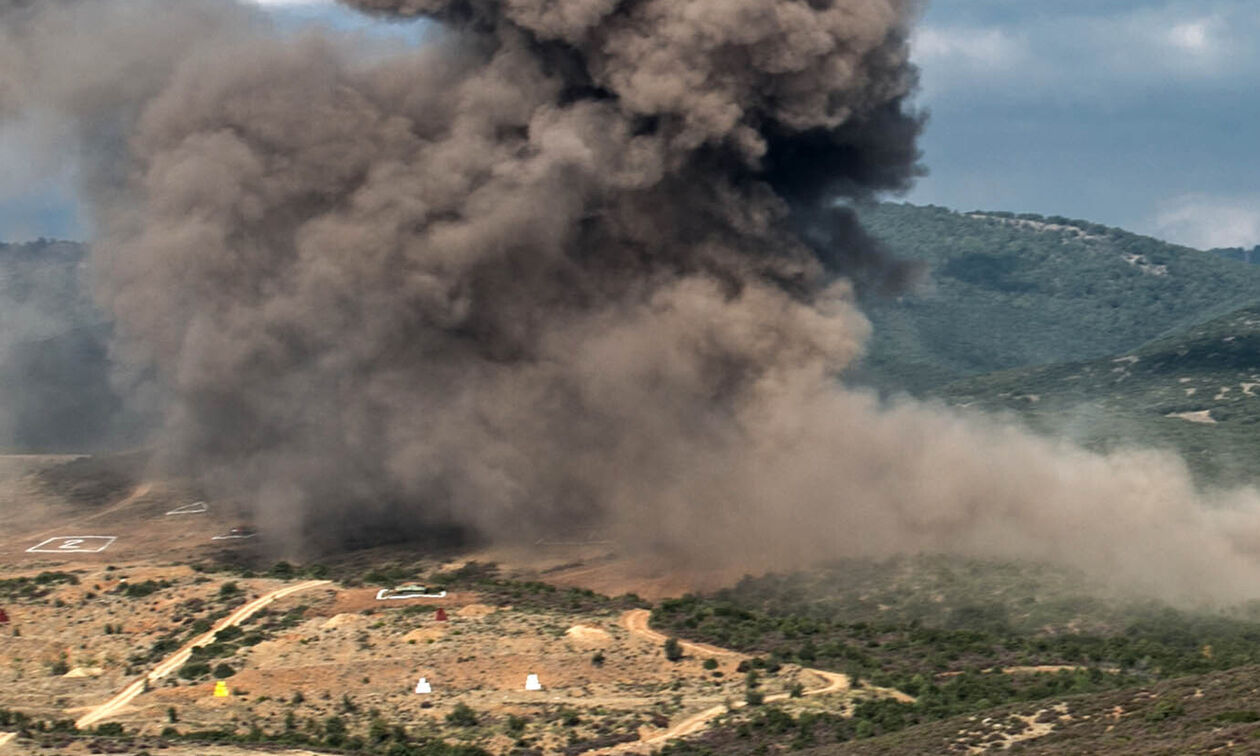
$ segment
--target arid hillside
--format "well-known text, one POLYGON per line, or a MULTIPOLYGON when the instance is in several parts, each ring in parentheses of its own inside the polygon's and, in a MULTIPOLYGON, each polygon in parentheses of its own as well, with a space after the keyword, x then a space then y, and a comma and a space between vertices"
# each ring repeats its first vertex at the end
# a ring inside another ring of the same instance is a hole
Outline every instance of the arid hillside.
MULTIPOLYGON (((659 748, 669 737, 702 731, 716 715, 746 702, 748 655, 686 642, 667 654, 666 637, 649 628, 642 598, 630 594, 614 600, 577 586, 584 574, 607 581, 624 570, 608 544, 538 544, 531 568, 504 575, 475 561, 416 558, 405 569, 383 561, 402 552, 364 552, 329 566, 295 567, 284 561, 253 570, 266 535, 237 520, 230 504, 200 501, 177 484, 150 482, 117 461, 53 457, 6 458, 0 548, 0 601, 10 621, 0 626, 0 730, 21 735, 0 748, 99 752, 163 746, 171 753, 234 753, 242 744, 211 751, 208 744, 229 739, 300 743, 355 752, 375 745, 449 742, 494 753, 572 753, 659 748), (422 577, 433 597, 378 599, 380 589, 422 577), (537 675, 542 690, 526 690, 529 675, 537 675), (431 693, 416 694, 420 677, 431 685, 431 693)), ((794 709, 844 709, 852 699, 896 695, 894 691, 849 691, 846 677, 787 665, 757 682, 759 696, 790 701, 794 709)), ((668 594, 669 581, 648 568, 621 575, 624 584, 668 594)), ((501 554, 522 564, 531 560, 529 549, 501 554)))

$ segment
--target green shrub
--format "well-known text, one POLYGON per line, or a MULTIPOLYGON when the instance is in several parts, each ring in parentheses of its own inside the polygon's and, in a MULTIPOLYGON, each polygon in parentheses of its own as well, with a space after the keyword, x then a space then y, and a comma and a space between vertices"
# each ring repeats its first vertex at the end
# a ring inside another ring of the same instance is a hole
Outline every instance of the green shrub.
POLYGON ((171 583, 167 581, 159 581, 147 580, 140 583, 127 583, 119 588, 123 595, 128 598, 140 598, 148 596, 163 588, 171 587, 171 583))
POLYGON ((214 643, 224 643, 235 639, 243 635, 244 631, 240 628, 236 626, 229 626, 217 631, 214 637, 214 643))
POLYGON ((1180 716, 1184 714, 1184 708, 1179 701, 1167 699, 1160 699, 1156 703, 1146 714, 1146 720, 1152 722, 1156 722, 1180 716))
POLYGON ((469 706, 463 703, 458 703, 451 712, 446 715, 446 721, 451 724, 462 727, 471 727, 478 725, 478 717, 475 711, 469 706))
POLYGON ((182 678, 191 680, 200 678, 210 674, 211 670, 210 665, 204 662, 189 662, 182 666, 178 672, 178 676, 182 678))
POLYGON ((1253 710, 1234 710, 1219 713, 1212 718, 1216 720, 1229 723, 1252 723, 1260 721, 1260 712, 1253 710))
POLYGON ((335 746, 339 745, 345 741, 346 737, 347 728, 344 722, 340 717, 333 716, 326 719, 323 727, 325 739, 328 743, 335 746))
POLYGON ((667 659, 672 662, 676 662, 682 659, 683 655, 683 649, 678 639, 674 637, 669 637, 664 643, 664 652, 667 659))

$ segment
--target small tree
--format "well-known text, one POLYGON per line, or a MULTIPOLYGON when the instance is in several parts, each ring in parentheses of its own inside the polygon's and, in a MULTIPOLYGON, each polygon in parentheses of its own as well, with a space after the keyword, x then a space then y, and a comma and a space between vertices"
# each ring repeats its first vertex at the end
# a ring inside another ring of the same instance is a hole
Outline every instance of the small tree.
POLYGON ((683 650, 681 645, 677 638, 673 637, 669 637, 664 643, 664 652, 667 659, 672 662, 678 662, 683 656, 683 650))
POLYGON ((602 650, 600 651, 596 651, 592 657, 591 662, 593 666, 600 667, 604 664, 605 660, 605 656, 602 650))
POLYGON ((66 655, 63 653, 58 659, 49 666, 50 674, 54 676, 62 676, 68 673, 70 668, 69 667, 66 655))
POLYGON ((175 723, 179 721, 179 719, 176 707, 170 706, 167 711, 167 715, 169 723, 175 723))
POLYGON ((233 676, 235 673, 235 669, 226 663, 220 663, 214 668, 213 673, 214 677, 218 679, 224 679, 233 676))
POLYGON ((476 712, 469 706, 463 703, 458 703, 451 712, 447 714, 446 719, 447 722, 460 727, 471 727, 477 725, 478 719, 476 712))
POLYGON ((703 668, 706 670, 713 670, 718 668, 718 662, 713 658, 706 658, 702 664, 703 668))
POLYGON ((340 717, 334 716, 326 719, 323 728, 326 741, 334 746, 341 744, 345 740, 347 729, 343 720, 340 717))

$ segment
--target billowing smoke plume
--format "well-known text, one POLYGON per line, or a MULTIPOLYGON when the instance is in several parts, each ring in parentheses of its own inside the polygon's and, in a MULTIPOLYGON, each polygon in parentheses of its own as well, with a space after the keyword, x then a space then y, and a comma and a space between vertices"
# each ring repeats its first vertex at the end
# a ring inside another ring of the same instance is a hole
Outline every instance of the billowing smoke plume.
POLYGON ((170 464, 197 473, 214 492, 255 501, 263 527, 329 541, 373 526, 404 530, 453 521, 494 538, 531 538, 566 527, 603 528, 627 544, 682 558, 745 560, 750 567, 924 549, 1069 561, 1190 595, 1206 586, 1235 595, 1260 575, 1236 526, 1260 527, 1254 493, 1227 494, 1207 507, 1177 460, 1143 452, 1102 457, 918 404, 886 408, 835 380, 860 351, 869 328, 854 304, 858 290, 895 290, 913 271, 885 257, 836 202, 904 188, 915 175, 920 118, 906 106, 916 81, 904 41, 915 10, 908 0, 371 0, 354 3, 369 12, 436 18, 442 31, 417 51, 364 55, 351 42, 314 36, 279 42, 250 11, 206 1, 53 3, 36 7, 8 0, 0 49, 0 113, 44 108, 69 116, 92 164, 86 175, 99 225, 93 260, 100 299, 116 319, 120 365, 165 407, 159 442, 170 464), (91 53, 58 57, 81 41, 91 53))

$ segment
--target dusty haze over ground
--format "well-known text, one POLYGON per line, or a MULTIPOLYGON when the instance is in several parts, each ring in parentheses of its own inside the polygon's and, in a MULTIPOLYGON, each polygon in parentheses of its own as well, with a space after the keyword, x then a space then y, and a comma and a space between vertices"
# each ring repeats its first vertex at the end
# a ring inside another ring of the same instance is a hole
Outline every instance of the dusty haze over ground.
POLYGON ((313 36, 280 41, 253 10, 211 0, 0 3, 0 117, 45 118, 55 147, 82 149, 98 230, 92 261, 98 299, 115 320, 117 377, 139 404, 160 408, 162 465, 199 476, 212 494, 255 500, 261 525, 319 549, 355 533, 406 532, 452 520, 496 539, 527 539, 573 527, 611 532, 626 545, 677 560, 781 568, 834 557, 931 550, 1073 563, 1176 596, 1246 597, 1260 574, 1251 543, 1260 528, 1260 498, 1252 491, 1197 495, 1179 459, 1144 451, 1101 456, 1024 434, 1000 423, 909 402, 887 407, 836 382, 868 334, 854 291, 895 292, 915 271, 886 257, 836 202, 906 188, 918 172, 915 140, 923 121, 907 104, 916 80, 905 47, 916 4, 899 0, 357 1, 368 12, 436 17, 446 25, 423 49, 384 54, 357 40, 313 36))

